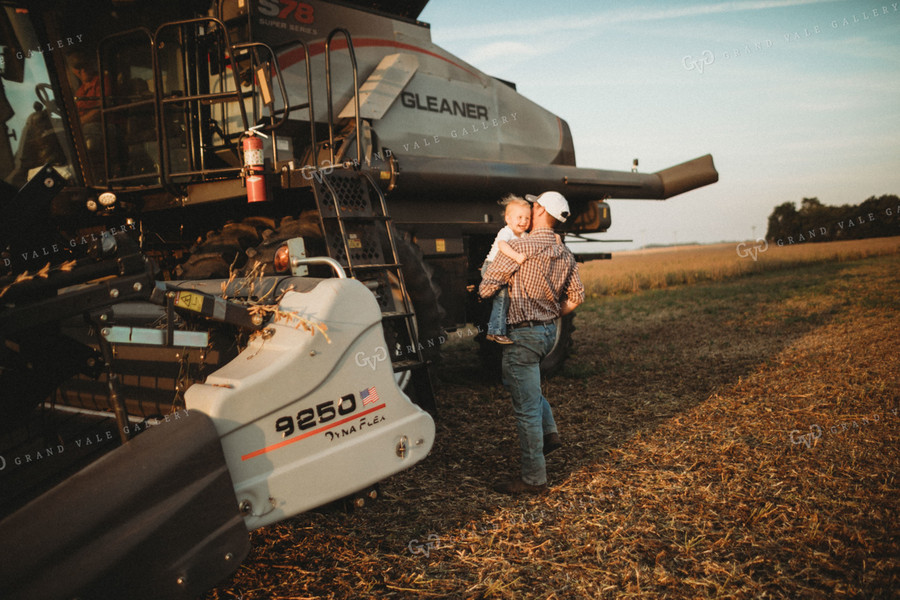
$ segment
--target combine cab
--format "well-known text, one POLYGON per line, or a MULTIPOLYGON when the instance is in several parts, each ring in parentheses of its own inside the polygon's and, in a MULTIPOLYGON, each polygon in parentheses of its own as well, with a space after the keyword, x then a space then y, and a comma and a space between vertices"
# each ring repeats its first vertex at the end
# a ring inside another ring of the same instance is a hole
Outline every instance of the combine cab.
MULTIPOLYGON (((191 597, 230 573, 247 551, 247 531, 338 499, 370 497, 377 482, 425 457, 434 441, 434 393, 429 373, 445 331, 484 319, 473 291, 482 259, 500 226, 497 202, 503 195, 560 191, 570 202, 569 234, 603 232, 610 226, 608 198, 667 198, 718 180, 711 157, 705 156, 652 175, 578 168, 567 123, 519 95, 513 84, 490 77, 431 43, 429 25, 415 20, 426 2, 403 3, 248 0, 3 2, 0 14, 0 177, 0 494, 2 539, 23 545, 14 559, 0 563, 0 594, 5 598, 135 595, 128 582, 140 579, 145 597, 191 597)), ((555 366, 564 358, 570 329, 562 328, 555 366)))

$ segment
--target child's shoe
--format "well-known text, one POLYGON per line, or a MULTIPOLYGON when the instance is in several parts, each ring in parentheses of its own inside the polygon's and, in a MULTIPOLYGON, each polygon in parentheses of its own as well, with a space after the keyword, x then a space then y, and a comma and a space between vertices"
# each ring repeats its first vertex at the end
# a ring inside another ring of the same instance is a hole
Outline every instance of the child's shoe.
POLYGON ((513 341, 504 335, 487 335, 485 339, 496 342, 496 343, 508 345, 509 344, 513 344, 513 341))

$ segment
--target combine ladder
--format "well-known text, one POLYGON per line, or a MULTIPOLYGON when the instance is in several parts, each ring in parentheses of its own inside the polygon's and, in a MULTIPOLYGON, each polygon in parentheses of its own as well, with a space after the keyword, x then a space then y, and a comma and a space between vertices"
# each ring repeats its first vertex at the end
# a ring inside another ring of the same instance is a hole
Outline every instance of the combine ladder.
POLYGON ((359 280, 374 293, 381 309, 384 333, 394 372, 409 374, 399 376, 401 384, 408 381, 414 393, 413 400, 433 414, 435 409, 434 396, 428 370, 419 346, 414 313, 404 280, 398 257, 394 232, 383 195, 366 174, 351 168, 337 170, 327 175, 317 176, 314 187, 328 254, 342 265, 350 276, 359 280))
POLYGON ((355 112, 355 141, 358 160, 362 156, 357 65, 349 31, 339 28, 330 32, 325 45, 326 78, 329 138, 327 149, 330 157, 328 168, 317 170, 312 183, 328 254, 342 265, 351 277, 359 280, 374 293, 381 309, 384 334, 394 371, 402 387, 406 387, 415 402, 433 414, 437 411, 430 376, 419 345, 414 311, 405 283, 397 250, 396 236, 383 194, 368 174, 361 170, 359 160, 335 165, 335 148, 330 56, 332 40, 336 34, 344 35, 352 66, 355 112))

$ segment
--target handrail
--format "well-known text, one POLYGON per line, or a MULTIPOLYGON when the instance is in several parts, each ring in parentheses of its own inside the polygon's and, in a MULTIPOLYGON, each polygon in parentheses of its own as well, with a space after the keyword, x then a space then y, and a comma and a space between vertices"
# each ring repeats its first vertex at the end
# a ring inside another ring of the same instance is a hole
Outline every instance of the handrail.
POLYGON ((334 164, 334 136, 333 97, 331 81, 330 56, 330 46, 333 37, 339 33, 345 37, 351 62, 353 81, 353 92, 355 115, 357 162, 362 160, 361 142, 358 75, 357 64, 350 34, 346 29, 338 27, 330 32, 325 43, 326 82, 328 117, 330 162, 334 164))
MULTIPOLYGON (((107 90, 107 79, 104 75, 104 63, 103 59, 105 46, 118 38, 124 39, 136 33, 145 33, 150 46, 151 62, 151 68, 154 74, 154 95, 143 100, 128 104, 128 109, 143 104, 147 104, 153 107, 159 164, 162 164, 162 135, 161 116, 159 112, 159 91, 156 82, 156 74, 158 70, 157 55, 155 51, 156 41, 153 33, 147 27, 138 27, 109 35, 100 40, 97 49, 97 63, 100 76, 100 102, 101 134, 103 138, 103 151, 105 183, 108 186, 122 178, 114 178, 110 177, 109 150, 107 146, 108 135, 107 126, 107 115, 125 107, 115 106, 107 106, 111 90, 107 90)), ((162 182, 161 176, 159 182, 160 186, 162 182)))
MULTIPOLYGON (((306 71, 307 94, 309 113, 310 135, 310 141, 313 155, 315 155, 317 148, 317 141, 315 127, 315 112, 313 96, 311 65, 311 59, 308 45, 301 39, 298 39, 286 46, 282 46, 278 48, 279 52, 283 52, 287 49, 299 45, 303 48, 306 71)), ((303 104, 292 107, 288 107, 287 102, 283 110, 286 112, 293 108, 301 108, 303 104)))
MULTIPOLYGON (((283 102, 285 108, 284 113, 279 121, 263 127, 262 131, 271 131, 280 127, 286 122, 289 114, 289 101, 281 70, 274 51, 270 46, 261 42, 247 42, 234 45, 231 50, 232 57, 236 50, 242 49, 261 48, 269 52, 272 58, 272 62, 278 82, 283 102)), ((254 55, 254 62, 256 58, 254 55)))
MULTIPOLYGON (((154 75, 156 83, 157 104, 161 107, 163 103, 161 73, 157 66, 158 60, 157 54, 159 49, 158 40, 161 32, 167 29, 189 25, 196 25, 209 22, 219 29, 224 45, 228 49, 233 81, 235 89, 233 94, 240 111, 243 132, 249 129, 249 124, 241 91, 240 77, 236 61, 227 29, 222 21, 217 18, 207 16, 164 23, 157 28, 154 34, 154 75)), ((170 158, 169 153, 168 135, 163 135, 162 159, 160 165, 162 179, 165 185, 171 185, 172 172, 168 163, 170 158)), ((203 95, 208 98, 219 98, 219 93, 203 95)), ((183 101, 197 101, 181 99, 183 101)), ((204 171, 202 163, 200 169, 204 171)), ((178 171, 179 175, 184 174, 178 171)))
POLYGON ((346 279, 347 276, 343 268, 338 261, 329 257, 320 256, 320 257, 297 258, 292 260, 292 265, 293 267, 310 264, 324 264, 330 266, 339 279, 346 279))

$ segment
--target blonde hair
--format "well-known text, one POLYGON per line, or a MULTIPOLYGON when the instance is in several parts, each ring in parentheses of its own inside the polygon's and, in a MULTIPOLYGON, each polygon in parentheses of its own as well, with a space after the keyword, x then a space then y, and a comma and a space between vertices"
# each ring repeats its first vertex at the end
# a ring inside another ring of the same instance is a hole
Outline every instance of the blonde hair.
POLYGON ((513 194, 508 194, 498 203, 504 207, 503 213, 505 216, 509 206, 514 205, 519 206, 530 209, 532 205, 528 201, 521 197, 513 194))

